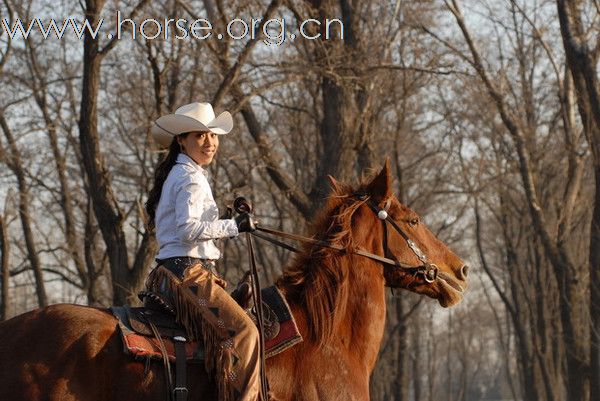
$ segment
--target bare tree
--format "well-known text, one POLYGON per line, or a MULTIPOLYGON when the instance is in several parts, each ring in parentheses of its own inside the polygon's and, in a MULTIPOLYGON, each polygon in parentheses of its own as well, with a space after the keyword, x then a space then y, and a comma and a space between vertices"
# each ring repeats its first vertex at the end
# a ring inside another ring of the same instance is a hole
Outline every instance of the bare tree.
MULTIPOLYGON (((98 131, 98 96, 100 77, 101 61, 117 44, 116 36, 102 47, 88 30, 84 36, 83 75, 81 101, 79 116, 79 140, 82 158, 86 173, 89 194, 93 202, 93 209, 106 246, 111 273, 114 303, 125 304, 131 288, 139 288, 155 246, 151 233, 147 231, 143 232, 142 239, 131 264, 128 260, 129 251, 124 230, 125 216, 115 197, 111 184, 110 176, 101 153, 98 131)), ((93 26, 97 26, 104 4, 103 0, 88 0, 85 4, 85 17, 93 26)), ((143 0, 134 6, 129 16, 133 17, 147 4, 147 0, 143 0)))
MULTIPOLYGON (((467 26, 457 1, 445 2, 447 8, 453 15, 466 43, 469 57, 461 53, 461 57, 472 66, 483 84, 512 140, 516 152, 520 177, 525 193, 532 225, 544 251, 544 255, 552 265, 560 295, 560 316, 568 371, 566 380, 569 399, 585 399, 587 380, 587 376, 581 373, 587 370, 587 357, 585 328, 585 313, 579 308, 572 306, 585 304, 585 293, 579 284, 584 279, 576 258, 564 238, 573 228, 559 225, 559 232, 554 231, 552 220, 540 197, 542 193, 536 182, 536 172, 532 158, 531 141, 535 134, 529 123, 527 107, 523 114, 509 103, 501 86, 491 76, 483 61, 479 50, 467 26)), ((573 199, 579 194, 581 175, 575 172, 569 175, 573 180, 567 185, 564 194, 564 208, 560 210, 561 215, 558 220, 571 221, 575 203, 573 199)), ((580 168, 575 164, 569 167, 580 168)))
MULTIPOLYGON (((562 38, 569 69, 576 89, 578 109, 582 122, 584 132, 589 144, 593 157, 593 168, 595 180, 594 209, 590 227, 589 261, 590 293, 589 312, 591 317, 590 338, 590 344, 591 358, 589 376, 590 389, 589 400, 600 399, 600 236, 600 86, 598 78, 598 60, 600 56, 600 35, 598 31, 598 21, 600 17, 600 4, 596 1, 569 1, 557 0, 557 6, 562 38), (583 18, 590 18, 591 22, 587 27, 583 18)), ((578 397, 581 390, 573 389, 573 396, 578 397)), ((583 378, 588 379, 587 375, 579 373, 583 378)), ((572 388, 580 383, 574 382, 572 388)), ((583 363, 575 368, 582 368, 583 363)))

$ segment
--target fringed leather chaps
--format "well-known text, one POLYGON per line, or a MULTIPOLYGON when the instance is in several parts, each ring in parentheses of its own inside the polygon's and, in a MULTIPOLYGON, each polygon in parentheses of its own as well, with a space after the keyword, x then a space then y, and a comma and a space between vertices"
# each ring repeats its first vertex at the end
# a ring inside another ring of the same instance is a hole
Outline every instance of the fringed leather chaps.
POLYGON ((223 281, 207 270, 200 263, 185 269, 182 280, 162 266, 155 268, 150 274, 146 285, 148 290, 163 294, 170 300, 175 308, 177 321, 185 328, 191 339, 203 338, 205 346, 205 362, 207 372, 214 377, 217 384, 220 401, 256 401, 259 393, 259 339, 258 332, 254 324, 244 311, 223 288, 223 281))

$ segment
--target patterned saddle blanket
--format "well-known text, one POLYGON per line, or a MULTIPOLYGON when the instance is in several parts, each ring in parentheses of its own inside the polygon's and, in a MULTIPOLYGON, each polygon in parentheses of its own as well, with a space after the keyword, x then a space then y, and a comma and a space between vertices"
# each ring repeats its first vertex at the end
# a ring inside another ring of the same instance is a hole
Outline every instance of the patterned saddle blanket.
MULTIPOLYGON (((127 306, 122 307, 111 307, 111 311, 117 319, 124 347, 124 351, 139 360, 156 359, 162 360, 161 345, 156 337, 150 324, 150 321, 160 334, 170 361, 175 362, 173 337, 179 336, 187 338, 185 330, 175 322, 174 314, 144 307, 134 308, 127 306)), ((276 287, 263 288, 261 292, 263 303, 263 316, 265 316, 265 353, 267 358, 275 355, 289 348, 302 341, 298 328, 285 299, 276 287)), ((187 361, 193 363, 202 362, 204 357, 204 344, 200 341, 195 342, 187 342, 185 345, 187 361)))

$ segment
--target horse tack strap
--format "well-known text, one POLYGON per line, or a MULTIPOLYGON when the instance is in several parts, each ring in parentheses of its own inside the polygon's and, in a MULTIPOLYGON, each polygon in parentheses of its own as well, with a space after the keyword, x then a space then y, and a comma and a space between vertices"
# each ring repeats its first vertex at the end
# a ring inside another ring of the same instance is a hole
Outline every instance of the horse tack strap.
POLYGON ((387 243, 387 224, 389 223, 395 230, 399 234, 403 237, 409 247, 422 264, 423 265, 413 268, 417 274, 422 274, 425 281, 432 284, 437 278, 439 270, 437 266, 429 261, 427 256, 418 246, 400 227, 394 219, 391 219, 387 211, 390 205, 390 201, 389 198, 384 209, 380 209, 373 201, 368 201, 367 204, 382 222, 383 226, 385 239, 384 246, 386 256, 393 256, 389 250, 387 243))
POLYGON ((186 369, 186 354, 185 345, 187 341, 183 336, 174 336, 173 341, 175 350, 176 364, 175 372, 176 376, 175 382, 175 388, 173 389, 174 401, 187 401, 188 391, 186 385, 186 378, 187 374, 186 369))
POLYGON ((163 357, 164 370, 165 374, 167 395, 167 400, 180 401, 187 401, 188 390, 186 386, 186 366, 187 362, 185 345, 187 341, 184 336, 175 336, 172 338, 175 351, 175 381, 176 381, 174 389, 172 383, 172 377, 171 368, 167 351, 161 335, 155 324, 144 316, 145 318, 159 344, 161 353, 163 357), (173 388, 171 395, 170 389, 173 388))
POLYGON ((266 375, 266 367, 265 362, 266 358, 265 343, 266 343, 265 336, 262 295, 252 240, 250 233, 246 233, 247 244, 248 248, 252 279, 253 292, 252 294, 254 302, 256 314, 257 325, 259 336, 260 374, 260 392, 262 401, 268 399, 268 383, 266 375))
MULTIPOLYGON (((417 257, 422 264, 420 265, 408 265, 401 262, 396 258, 392 259, 388 257, 387 240, 384 246, 386 249, 386 256, 382 256, 371 253, 361 249, 354 250, 352 253, 386 264, 409 271, 416 275, 418 274, 423 275, 426 282, 431 283, 436 280, 439 271, 437 266, 427 260, 427 257, 396 223, 396 222, 389 218, 385 209, 378 210, 375 206, 369 203, 369 207, 375 212, 382 222, 384 227, 384 231, 388 231, 386 224, 389 222, 392 226, 406 241, 409 247, 417 257), (384 212, 381 216, 378 212, 384 212)), ((284 232, 278 230, 257 226, 257 231, 259 231, 284 238, 307 243, 336 250, 342 252, 349 252, 344 247, 324 241, 284 232)), ((252 232, 251 234, 292 251, 297 253, 300 251, 292 246, 256 232, 252 232)))
POLYGON ((171 370, 167 351, 164 343, 156 325, 152 322, 148 320, 148 324, 151 328, 152 331, 158 342, 163 361, 166 388, 167 400, 171 400, 171 393, 170 389, 172 388, 171 370))
MULTIPOLYGON (((277 230, 261 226, 257 226, 257 231, 261 231, 269 234, 278 236, 289 239, 312 244, 344 252, 348 251, 341 246, 324 241, 289 233, 287 233, 277 230)), ((425 266, 411 266, 392 259, 371 253, 361 249, 357 249, 352 253, 365 257, 387 264, 410 270, 417 268, 423 267, 425 266)), ((301 252, 292 246, 252 231, 252 235, 276 244, 296 253, 301 252)))

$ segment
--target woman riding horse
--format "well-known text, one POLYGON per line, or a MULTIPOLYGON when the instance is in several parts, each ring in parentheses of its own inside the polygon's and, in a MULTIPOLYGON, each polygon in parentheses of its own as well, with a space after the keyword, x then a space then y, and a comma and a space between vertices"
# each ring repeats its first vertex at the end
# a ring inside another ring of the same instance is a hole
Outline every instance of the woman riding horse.
MULTIPOLYGON (((459 302, 467 285, 467 266, 425 226, 415 212, 400 203, 392 193, 388 162, 373 179, 352 188, 331 179, 333 190, 318 218, 314 221, 311 234, 314 239, 333 245, 336 249, 309 245, 286 267, 276 284, 288 303, 304 341, 268 359, 267 370, 271 393, 279 401, 369 401, 369 379, 375 365, 385 327, 385 287, 402 288, 437 299, 443 307, 451 306, 459 302), (364 252, 381 256, 380 260, 363 256, 364 252)), ((138 362, 124 353, 116 319, 108 310, 74 305, 52 305, 13 318, 0 324, 0 400, 23 401, 162 401, 167 387, 161 364, 138 362)), ((189 401, 214 401, 216 397, 213 383, 200 365, 189 364, 187 377, 189 401)))
POLYGON ((174 305, 178 320, 192 337, 204 339, 207 371, 214 374, 218 384, 220 401, 257 401, 259 390, 259 337, 255 324, 224 288, 224 281, 220 279, 215 267, 215 261, 220 258, 220 252, 212 239, 235 237, 238 233, 256 229, 249 213, 242 213, 234 219, 219 219, 219 212, 212 193, 205 168, 211 163, 219 147, 219 136, 228 133, 234 125, 230 113, 224 111, 216 119, 211 103, 192 103, 178 108, 175 113, 163 116, 156 120, 152 129, 153 136, 158 145, 169 146, 169 152, 156 171, 154 186, 150 193, 146 206, 151 226, 155 226, 159 251, 156 258, 158 265, 151 273, 147 282, 147 289, 166 295, 174 305))

